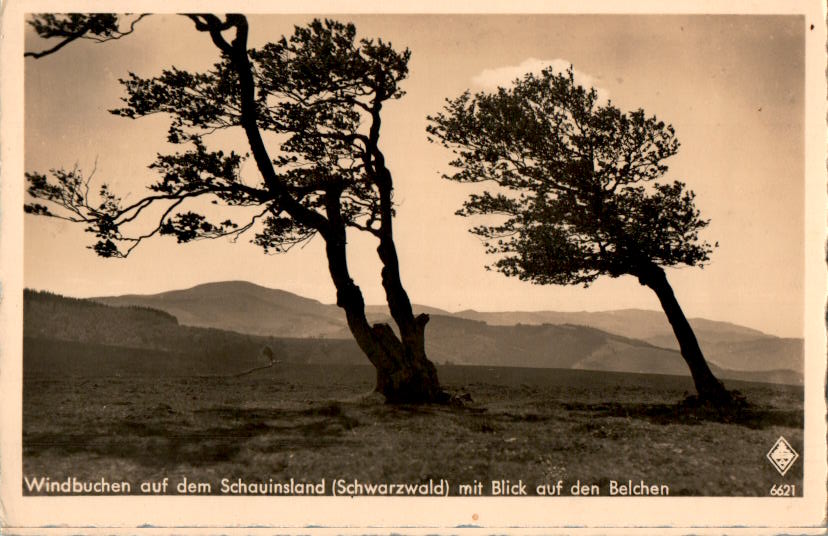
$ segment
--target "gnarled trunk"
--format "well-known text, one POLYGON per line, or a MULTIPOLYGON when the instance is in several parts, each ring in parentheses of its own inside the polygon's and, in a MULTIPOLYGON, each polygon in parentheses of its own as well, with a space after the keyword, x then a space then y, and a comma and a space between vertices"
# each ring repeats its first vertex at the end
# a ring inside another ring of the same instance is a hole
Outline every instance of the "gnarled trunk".
POLYGON ((648 264, 642 268, 635 274, 641 284, 647 286, 655 292, 670 323, 679 344, 681 354, 689 367, 698 395, 701 400, 722 404, 730 402, 732 398, 730 394, 713 374, 709 367, 699 346, 697 339, 677 300, 662 268, 654 264, 648 264))
MULTIPOLYGON (((384 263, 383 280, 391 313, 400 330, 401 338, 397 336, 389 325, 382 323, 371 326, 366 319, 364 299, 360 290, 349 275, 346 254, 346 231, 338 217, 332 216, 332 231, 326 238, 326 249, 330 274, 337 290, 337 305, 345 311, 348 325, 357 343, 376 369, 376 391, 382 394, 388 403, 445 403, 449 397, 440 387, 435 366, 428 359, 425 352, 424 331, 429 315, 413 316, 407 295, 399 282, 399 272, 395 264, 389 267, 380 253, 384 263), (408 314, 404 313, 406 303, 408 314), (396 277, 397 285, 392 282, 396 277)), ((328 196, 329 216, 337 214, 338 196, 328 196)))
POLYGON ((448 396, 440 387, 435 366, 428 359, 424 350, 424 327, 428 319, 428 315, 419 315, 416 320, 420 326, 417 341, 399 339, 388 324, 375 324, 372 328, 373 341, 382 349, 379 362, 375 364, 377 371, 376 390, 384 395, 389 403, 442 403, 448 401, 448 396))

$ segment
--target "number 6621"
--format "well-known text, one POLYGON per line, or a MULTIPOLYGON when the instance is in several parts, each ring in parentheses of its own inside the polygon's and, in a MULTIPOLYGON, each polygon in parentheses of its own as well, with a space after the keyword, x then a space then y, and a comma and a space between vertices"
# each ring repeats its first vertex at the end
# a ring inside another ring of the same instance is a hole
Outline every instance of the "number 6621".
POLYGON ((796 496, 796 486, 792 484, 779 484, 781 485, 774 484, 771 488, 769 492, 771 496, 782 497, 792 497, 796 496))

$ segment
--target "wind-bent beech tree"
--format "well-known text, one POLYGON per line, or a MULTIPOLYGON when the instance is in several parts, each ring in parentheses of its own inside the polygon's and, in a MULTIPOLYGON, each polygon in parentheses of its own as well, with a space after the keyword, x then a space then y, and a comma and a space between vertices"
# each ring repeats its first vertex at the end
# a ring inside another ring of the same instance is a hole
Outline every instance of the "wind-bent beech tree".
POLYGON ((269 252, 283 252, 318 235, 324 240, 329 271, 353 336, 376 370, 376 389, 391 403, 445 402, 447 397, 425 352, 424 331, 429 318, 424 313, 415 317, 407 294, 402 284, 393 233, 393 181, 379 144, 382 105, 405 95, 399 84, 408 74, 409 50, 398 52, 381 40, 357 39, 354 25, 319 19, 304 27, 296 27, 293 35, 257 49, 248 49, 248 22, 243 15, 186 15, 218 48, 221 58, 209 72, 192 73, 171 67, 152 79, 131 74, 121 81, 125 88, 124 106, 110 112, 133 119, 161 112, 170 117, 167 141, 186 148, 172 154, 159 154, 150 167, 160 174, 147 196, 128 205, 105 185, 99 187, 99 199, 91 199, 89 179, 77 171, 53 170, 50 175, 27 172, 29 196, 49 203, 28 203, 28 213, 59 217, 84 224, 98 239, 92 249, 103 257, 125 257, 143 240, 156 235, 173 235, 181 243, 193 240, 232 236, 254 229, 253 242, 269 252), (362 292, 350 276, 346 255, 348 227, 377 237, 382 281, 391 315, 399 330, 399 337, 388 324, 368 324, 362 292), (229 129, 242 129, 251 153, 243 155, 207 148, 209 134, 229 129), (203 207, 184 211, 183 207, 202 197, 230 208, 240 215, 235 220, 211 221, 203 207), (134 233, 136 223, 148 220, 150 207, 161 205, 161 215, 149 229, 134 233), (240 177, 241 161, 251 156, 259 173, 254 181, 240 177))
POLYGON ((616 277, 631 275, 655 292, 679 342, 681 353, 690 370, 699 398, 721 404, 731 401, 731 395, 714 376, 706 362, 693 331, 672 291, 663 267, 677 265, 704 266, 713 247, 699 239, 699 231, 708 225, 694 205, 694 195, 682 182, 656 183, 669 169, 663 161, 677 153, 679 145, 672 127, 639 110, 625 114, 610 103, 600 104, 597 91, 577 85, 572 67, 564 74, 546 68, 540 75, 528 74, 509 87, 490 93, 465 94, 448 102, 442 111, 429 119, 428 133, 456 155, 451 164, 457 170, 443 178, 464 183, 489 183, 494 187, 471 195, 458 212, 460 216, 489 215, 488 223, 472 228, 471 232, 483 238, 488 253, 498 256, 492 267, 504 274, 539 284, 589 284, 601 275, 616 277))

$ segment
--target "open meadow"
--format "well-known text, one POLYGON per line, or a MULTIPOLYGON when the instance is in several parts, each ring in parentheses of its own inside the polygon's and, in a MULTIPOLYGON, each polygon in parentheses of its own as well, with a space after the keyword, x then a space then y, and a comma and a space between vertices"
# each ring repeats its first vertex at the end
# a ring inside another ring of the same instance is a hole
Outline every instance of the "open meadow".
POLYGON ((803 396, 801 387, 729 381, 726 385, 743 393, 752 405, 723 415, 685 402, 693 383, 686 377, 571 370, 450 366, 439 367, 440 378, 449 390, 467 399, 463 405, 414 407, 385 405, 373 394, 373 368, 366 366, 281 364, 243 376, 158 377, 26 377, 23 395, 23 455, 24 493, 37 493, 26 488, 25 479, 127 481, 138 494, 141 481, 210 482, 210 494, 221 494, 221 481, 268 482, 331 482, 416 483, 447 480, 451 495, 457 495, 460 484, 484 483, 481 494, 492 494, 491 481, 523 482, 529 495, 537 494, 537 487, 563 481, 563 494, 570 494, 572 484, 596 484, 602 495, 608 495, 611 481, 667 485, 670 495, 722 495, 767 496, 774 485, 791 484, 800 496, 803 464, 800 458, 782 478, 765 456, 781 435, 803 458, 803 396))

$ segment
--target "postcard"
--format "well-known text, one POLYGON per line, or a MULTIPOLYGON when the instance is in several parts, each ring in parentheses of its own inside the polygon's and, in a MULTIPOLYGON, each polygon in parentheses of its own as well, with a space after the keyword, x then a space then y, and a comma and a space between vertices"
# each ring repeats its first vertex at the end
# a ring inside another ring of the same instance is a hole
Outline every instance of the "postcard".
POLYGON ((3 395, 0 524, 11 534, 66 532, 492 533, 821 531, 826 519, 825 329, 826 33, 824 6, 817 2, 540 3, 218 2, 42 2, 7 2, 2 16, 2 281, 0 369, 3 395))

